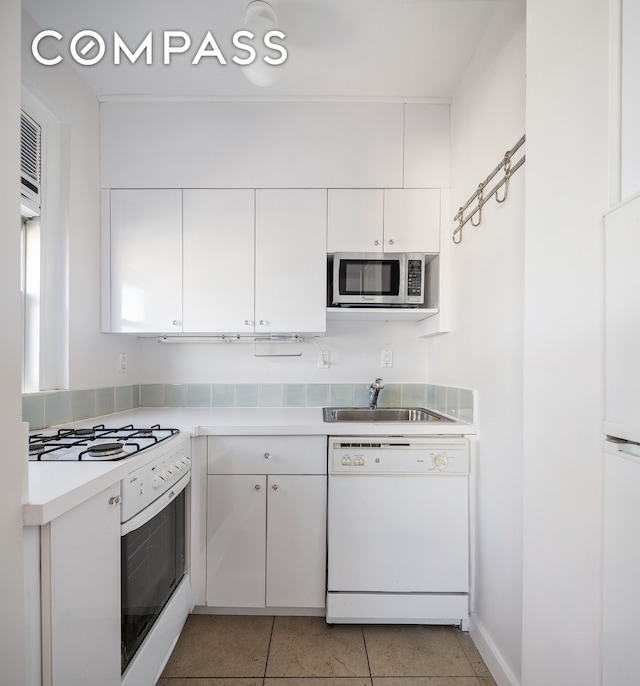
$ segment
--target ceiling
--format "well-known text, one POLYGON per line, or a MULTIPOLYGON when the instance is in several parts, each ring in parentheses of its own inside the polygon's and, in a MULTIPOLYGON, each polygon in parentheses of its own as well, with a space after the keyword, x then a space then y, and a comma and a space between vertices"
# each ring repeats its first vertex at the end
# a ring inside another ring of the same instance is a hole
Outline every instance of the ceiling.
POLYGON ((44 38, 40 53, 47 58, 59 54, 76 68, 85 82, 102 100, 117 96, 232 98, 317 98, 429 100, 452 97, 496 8, 506 0, 270 0, 286 38, 279 42, 287 49, 287 60, 279 67, 276 83, 262 87, 251 84, 231 58, 247 56, 232 46, 232 35, 243 27, 245 11, 249 0, 42 0, 23 0, 23 7, 41 29, 57 30, 64 39, 44 38), (103 36, 107 47, 103 59, 93 66, 79 66, 69 55, 69 45, 75 33, 89 28, 103 36), (153 43, 153 64, 145 65, 143 56, 134 65, 125 60, 119 65, 113 65, 113 35, 115 31, 133 52, 151 30, 153 43), (170 65, 163 64, 163 31, 182 30, 191 37, 191 48, 185 53, 172 55, 170 65), (216 57, 204 57, 197 66, 191 62, 209 30, 227 63, 223 66, 216 57))

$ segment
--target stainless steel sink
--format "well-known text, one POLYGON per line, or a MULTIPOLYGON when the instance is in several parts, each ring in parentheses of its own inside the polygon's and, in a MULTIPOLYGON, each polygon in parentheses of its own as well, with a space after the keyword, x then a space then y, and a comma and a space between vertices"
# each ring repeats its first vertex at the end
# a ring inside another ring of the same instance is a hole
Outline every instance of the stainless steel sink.
POLYGON ((374 409, 358 407, 324 407, 323 412, 323 422, 431 422, 435 421, 442 422, 448 422, 452 420, 435 412, 420 408, 380 408, 374 409))

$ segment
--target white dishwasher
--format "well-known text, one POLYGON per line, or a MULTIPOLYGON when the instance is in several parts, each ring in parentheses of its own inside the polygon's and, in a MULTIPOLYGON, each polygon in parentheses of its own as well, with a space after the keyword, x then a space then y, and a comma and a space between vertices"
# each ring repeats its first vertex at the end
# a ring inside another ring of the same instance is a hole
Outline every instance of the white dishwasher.
POLYGON ((328 573, 326 619, 328 623, 380 623, 453 624, 468 629, 470 576, 469 559, 469 440, 456 437, 360 437, 329 437, 328 504, 328 573))

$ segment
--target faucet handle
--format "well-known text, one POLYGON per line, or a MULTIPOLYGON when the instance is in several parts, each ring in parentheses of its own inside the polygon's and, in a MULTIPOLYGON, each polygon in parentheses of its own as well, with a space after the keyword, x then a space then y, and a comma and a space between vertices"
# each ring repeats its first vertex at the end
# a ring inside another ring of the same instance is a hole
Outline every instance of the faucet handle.
POLYGON ((373 382, 372 387, 379 389, 380 389, 384 388, 383 379, 381 378, 376 378, 374 384, 373 382))

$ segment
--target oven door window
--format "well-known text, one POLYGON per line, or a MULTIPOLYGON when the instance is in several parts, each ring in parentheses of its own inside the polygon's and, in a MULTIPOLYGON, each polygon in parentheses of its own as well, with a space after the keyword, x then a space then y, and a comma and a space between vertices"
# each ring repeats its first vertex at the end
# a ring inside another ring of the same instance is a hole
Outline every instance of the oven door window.
POLYGON ((121 538, 122 569, 121 586, 122 609, 121 622, 122 658, 122 672, 126 668, 165 605, 185 574, 185 537, 186 491, 182 490, 170 503, 150 520, 121 538))
POLYGON ((396 259, 378 259, 374 260, 360 259, 344 259, 340 261, 339 272, 339 295, 398 296, 400 288, 400 261, 396 259))

